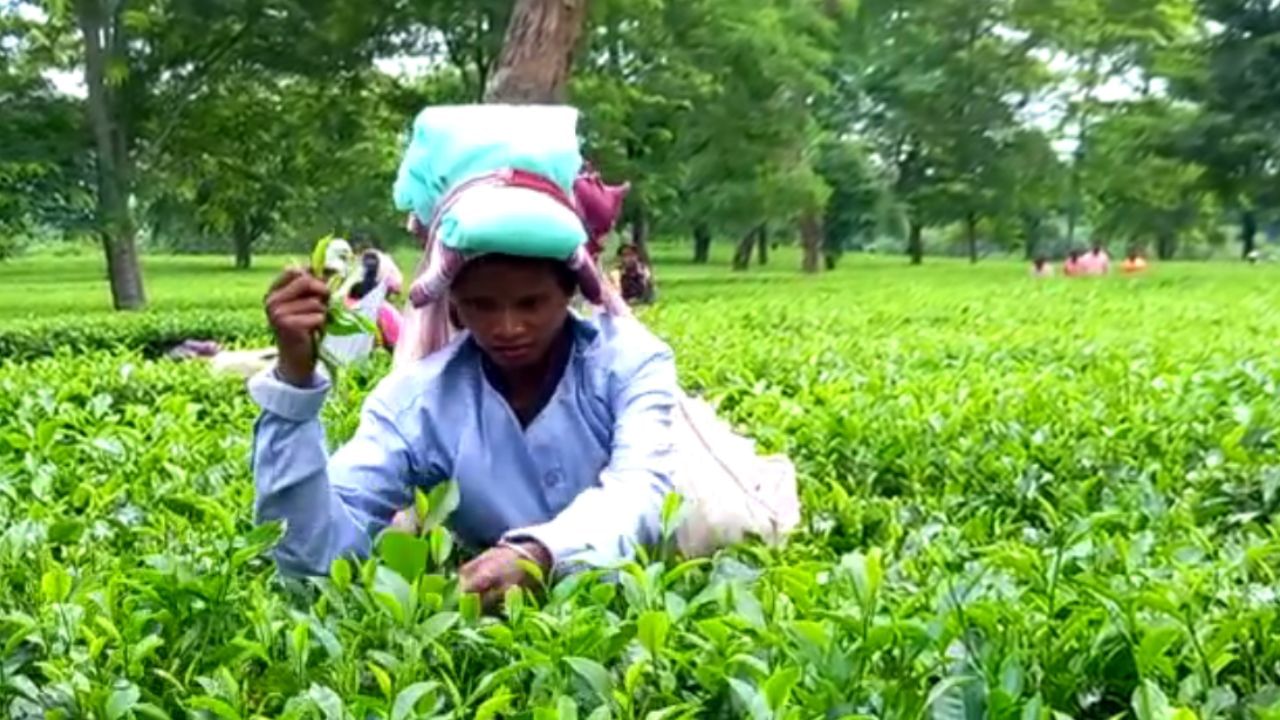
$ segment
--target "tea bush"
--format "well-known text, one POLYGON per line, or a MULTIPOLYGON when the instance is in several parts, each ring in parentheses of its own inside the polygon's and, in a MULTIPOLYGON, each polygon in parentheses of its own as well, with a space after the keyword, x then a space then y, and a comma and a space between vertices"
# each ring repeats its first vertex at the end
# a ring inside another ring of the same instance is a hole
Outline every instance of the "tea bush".
MULTIPOLYGON (((237 380, 211 377, 200 364, 147 360, 140 351, 87 351, 0 364, 0 637, 4 653, 0 699, 9 717, 196 718, 843 718, 1280 717, 1280 454, 1275 277, 1232 268, 1167 270, 1146 279, 1042 283, 946 267, 913 272, 854 267, 809 284, 738 281, 715 292, 691 282, 644 317, 678 349, 685 387, 709 396, 766 450, 789 452, 800 468, 805 525, 786 548, 736 547, 710 560, 682 561, 659 548, 615 573, 577 576, 543 593, 512 595, 503 616, 485 617, 455 590, 456 553, 443 530, 383 543, 374 561, 337 564, 327 580, 285 582, 265 558, 277 528, 252 526, 248 442, 255 411, 237 380)), ((325 412, 333 443, 353 432, 359 402, 386 363, 368 373, 349 374, 325 412)), ((433 494, 436 508, 447 508, 447 488, 433 494)))
POLYGON ((61 315, 55 317, 10 321, 0 325, 0 358, 18 361, 35 359, 63 352, 82 353, 106 350, 137 351, 150 358, 159 357, 187 339, 214 340, 229 348, 270 343, 270 336, 264 313, 259 309, 238 311, 171 311, 144 315, 124 314, 61 315))

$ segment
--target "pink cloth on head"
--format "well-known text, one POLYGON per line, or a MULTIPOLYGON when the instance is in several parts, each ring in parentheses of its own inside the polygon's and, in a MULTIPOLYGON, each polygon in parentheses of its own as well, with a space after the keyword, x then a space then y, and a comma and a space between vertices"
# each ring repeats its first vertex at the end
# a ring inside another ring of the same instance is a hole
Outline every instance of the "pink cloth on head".
POLYGON ((607 185, 589 164, 585 164, 573 186, 575 200, 588 233, 588 249, 593 259, 598 259, 604 251, 604 239, 613 228, 620 213, 622 205, 630 189, 630 183, 614 186, 607 185))

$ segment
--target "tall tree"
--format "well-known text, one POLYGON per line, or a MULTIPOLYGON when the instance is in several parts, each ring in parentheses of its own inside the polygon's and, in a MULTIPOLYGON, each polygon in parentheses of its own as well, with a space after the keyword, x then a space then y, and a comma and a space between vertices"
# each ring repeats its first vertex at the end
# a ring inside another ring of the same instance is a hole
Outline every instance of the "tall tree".
POLYGON ((281 0, 219 0, 163 6, 131 0, 45 0, 40 4, 49 19, 42 31, 52 45, 62 45, 73 32, 79 44, 61 59, 65 67, 82 67, 87 91, 87 112, 94 142, 97 173, 97 228, 105 251, 113 301, 118 309, 142 308, 146 301, 138 254, 134 205, 140 181, 170 141, 175 129, 186 120, 191 102, 222 74, 252 65, 286 72, 323 74, 351 64, 367 65, 386 41, 399 8, 392 2, 357 2, 353 0, 316 0, 303 4, 281 0))
POLYGON ((35 24, 16 15, 0 15, 0 260, 16 252, 22 235, 30 231, 51 228, 85 230, 90 216, 93 180, 90 143, 83 118, 83 107, 77 99, 58 93, 42 72, 46 64, 30 41, 35 24))
POLYGON ((167 153, 157 163, 152 181, 144 191, 166 210, 182 206, 205 236, 229 240, 237 268, 249 268, 255 244, 290 225, 308 227, 317 215, 327 229, 347 232, 358 226, 376 225, 376 216, 385 214, 386 192, 394 177, 399 123, 384 104, 378 86, 389 81, 370 72, 330 77, 321 82, 301 77, 245 71, 221 79, 192 104, 191 119, 175 129, 172 146, 180 151, 167 153))
POLYGON ((587 16, 588 0, 516 0, 507 29, 502 52, 485 94, 486 102, 517 103, 560 103, 565 101, 574 55, 587 16))
POLYGON ((977 234, 981 221, 999 212, 997 183, 1022 122, 1018 110, 1051 79, 1028 36, 1015 30, 1015 4, 1009 0, 975 3, 959 0, 870 0, 861 6, 858 21, 846 32, 851 50, 844 58, 845 68, 839 87, 843 112, 852 120, 852 131, 872 142, 882 164, 890 170, 894 193, 906 210, 909 223, 907 250, 914 265, 923 261, 923 230, 931 225, 961 222, 966 226, 971 258, 977 259, 977 234))
POLYGON ((1095 126, 1107 120, 1113 105, 1108 95, 1115 96, 1117 87, 1138 95, 1153 93, 1163 63, 1193 32, 1197 18, 1194 0, 1018 0, 1017 23, 1030 34, 1031 41, 1068 69, 1053 91, 1062 113, 1061 131, 1073 148, 1074 159, 1066 203, 1068 244, 1072 244, 1084 212, 1088 188, 1083 185, 1082 170, 1093 147, 1092 132, 1095 126))
POLYGON ((1163 259, 1171 258, 1188 245, 1213 238, 1219 215, 1204 182, 1206 168, 1179 155, 1176 150, 1177 142, 1195 120, 1195 110, 1174 105, 1165 100, 1152 99, 1132 102, 1114 108, 1107 119, 1094 128, 1094 147, 1086 157, 1081 173, 1089 192, 1086 197, 1098 240, 1124 243, 1130 245, 1153 245, 1157 255, 1163 259))
POLYGON ((1184 145, 1190 158, 1207 166, 1206 181, 1224 205, 1239 214, 1241 251, 1246 258, 1255 248, 1260 216, 1265 209, 1280 206, 1280 6, 1264 0, 1201 0, 1199 5, 1208 29, 1193 50, 1198 64, 1182 74, 1175 74, 1173 86, 1180 96, 1200 104, 1203 111, 1184 145))

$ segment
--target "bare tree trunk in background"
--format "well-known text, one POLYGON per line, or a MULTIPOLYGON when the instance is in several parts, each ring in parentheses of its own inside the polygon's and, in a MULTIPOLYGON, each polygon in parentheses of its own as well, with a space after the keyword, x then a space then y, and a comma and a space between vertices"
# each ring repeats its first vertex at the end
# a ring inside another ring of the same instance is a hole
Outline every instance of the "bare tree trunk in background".
POLYGON ((909 234, 907 248, 910 259, 912 265, 921 265, 923 262, 923 226, 916 220, 912 219, 909 223, 909 234))
POLYGON ((966 217, 966 233, 969 257, 971 264, 975 264, 979 261, 978 252, 978 221, 975 213, 969 213, 966 217))
POLYGON ((709 256, 712 239, 712 235, 709 227, 704 223, 699 223, 693 228, 694 246, 694 253, 693 262, 696 264, 706 264, 709 260, 709 256))
POLYGON ((1042 223, 1041 218, 1031 215, 1024 215, 1023 220, 1023 225, 1025 240, 1025 258, 1029 261, 1034 260, 1039 255, 1040 243, 1040 231, 1042 223))
POLYGON ((575 50, 583 29, 589 0, 516 0, 505 38, 503 50, 485 93, 485 101, 491 103, 534 104, 552 104, 564 102, 575 50))
POLYGON ((252 263, 252 247, 256 238, 252 231, 247 227, 247 223, 236 223, 233 233, 233 240, 235 263, 235 268, 243 270, 250 270, 252 263))
POLYGON ((823 236, 821 221, 816 213, 807 213, 801 218, 800 225, 801 236, 803 247, 803 255, 802 268, 805 273, 814 274, 821 272, 821 261, 823 236))
POLYGON ((113 17, 99 0, 77 0, 76 17, 83 36, 85 59, 85 80, 88 91, 87 108, 95 145, 97 173, 96 225, 103 244, 114 308, 121 310, 141 309, 147 304, 136 242, 136 229, 129 205, 132 186, 132 162, 127 131, 117 95, 106 83, 107 65, 120 46, 118 15, 113 17))
POLYGON ((757 239, 757 264, 761 266, 767 265, 769 260, 769 235, 767 223, 759 228, 757 239))
POLYGON ((631 242, 636 248, 640 257, 646 264, 650 264, 650 258, 648 245, 649 231, 649 218, 646 212, 641 208, 636 214, 631 224, 631 242))
POLYGON ((760 225, 746 232, 738 242, 735 251, 732 262, 732 269, 736 271, 744 271, 748 269, 750 264, 750 260, 753 253, 760 229, 760 225))
POLYGON ((1171 260, 1175 257, 1178 247, 1178 239, 1176 233, 1166 230, 1162 230, 1157 235, 1157 255, 1159 260, 1171 260))
POLYGON ((1257 214, 1252 210, 1247 210, 1242 213, 1241 222, 1241 230, 1242 256, 1246 260, 1256 248, 1256 237, 1258 229, 1257 214))

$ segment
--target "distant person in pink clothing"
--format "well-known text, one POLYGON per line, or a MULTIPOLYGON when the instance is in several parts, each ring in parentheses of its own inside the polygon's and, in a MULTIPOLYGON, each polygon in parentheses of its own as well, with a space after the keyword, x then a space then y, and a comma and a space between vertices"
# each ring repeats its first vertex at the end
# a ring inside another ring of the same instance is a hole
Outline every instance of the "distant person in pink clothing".
POLYGON ((1047 258, 1042 255, 1033 260, 1032 273, 1034 277, 1051 277, 1055 273, 1052 265, 1047 258))
POLYGON ((1069 277, 1079 276, 1084 272, 1081 264, 1081 251, 1073 249, 1068 254, 1063 266, 1064 274, 1069 277))
POLYGON ((1099 242, 1095 242, 1090 251, 1084 254, 1081 259, 1082 268, 1085 275, 1104 275, 1109 272, 1111 260, 1109 253, 1102 246, 1099 242))
POLYGON ((346 299, 347 307, 354 309, 364 307, 376 314, 376 321, 382 345, 393 350, 399 339, 402 325, 401 315, 388 300, 389 296, 398 294, 402 287, 403 277, 390 256, 375 249, 366 249, 361 256, 361 278, 351 288, 346 299))

